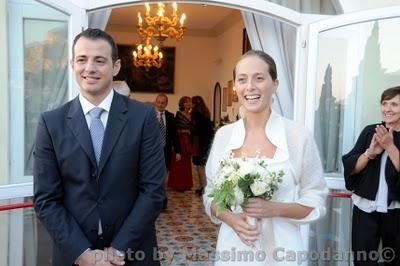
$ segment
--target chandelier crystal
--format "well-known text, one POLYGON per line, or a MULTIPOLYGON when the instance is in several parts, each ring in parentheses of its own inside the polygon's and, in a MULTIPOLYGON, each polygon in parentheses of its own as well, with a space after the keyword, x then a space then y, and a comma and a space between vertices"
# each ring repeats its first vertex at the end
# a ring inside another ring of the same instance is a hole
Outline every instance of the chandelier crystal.
POLYGON ((177 12, 178 8, 176 2, 172 2, 172 12, 171 17, 165 16, 165 4, 161 3, 158 3, 157 16, 150 16, 151 7, 150 9, 150 4, 146 3, 146 11, 144 21, 139 11, 138 16, 138 23, 137 30, 142 39, 144 40, 148 38, 154 38, 160 42, 160 44, 167 38, 173 38, 178 41, 183 39, 183 35, 185 30, 184 23, 186 16, 183 12, 179 19, 177 12))
POLYGON ((158 46, 157 45, 153 46, 150 44, 150 40, 151 39, 147 38, 145 45, 139 44, 136 49, 133 53, 133 61, 135 66, 138 67, 144 67, 147 72, 152 67, 160 68, 162 65, 162 61, 163 55, 158 46))

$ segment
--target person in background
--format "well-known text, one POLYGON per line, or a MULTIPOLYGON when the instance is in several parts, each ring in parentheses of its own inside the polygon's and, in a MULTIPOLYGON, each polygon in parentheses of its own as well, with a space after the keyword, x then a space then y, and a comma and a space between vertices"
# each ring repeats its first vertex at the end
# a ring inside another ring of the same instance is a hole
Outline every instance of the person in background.
MULTIPOLYGON (((155 105, 157 116, 160 126, 160 130, 162 139, 162 143, 164 148, 164 154, 167 171, 169 171, 171 159, 171 154, 174 154, 174 159, 178 162, 181 158, 180 151, 180 147, 178 135, 175 123, 175 119, 173 114, 166 110, 168 103, 168 98, 166 94, 158 94, 155 101, 155 105)), ((166 196, 164 203, 164 209, 166 209, 168 200, 166 196)))
POLYGON ((326 212, 325 201, 328 190, 323 175, 322 166, 317 147, 312 136, 303 125, 294 122, 279 115, 271 109, 271 98, 279 84, 277 77, 276 65, 272 57, 262 51, 250 50, 241 57, 234 68, 233 77, 239 100, 245 111, 244 118, 220 128, 216 133, 206 165, 207 185, 203 197, 203 201, 206 212, 214 223, 222 223, 219 231, 216 249, 216 253, 220 254, 224 252, 234 250, 235 254, 264 254, 256 259, 249 261, 238 260, 232 255, 228 259, 216 261, 215 266, 225 265, 234 266, 260 265, 265 266, 274 265, 295 266, 302 265, 301 261, 288 258, 286 251, 296 254, 306 251, 307 247, 303 241, 299 225, 312 222, 323 216, 326 212), (246 205, 240 206, 234 212, 227 208, 217 214, 217 206, 210 195, 213 183, 217 181, 217 173, 222 161, 231 156, 241 157, 249 161, 261 156, 270 170, 279 169, 284 172, 283 180, 271 200, 266 200, 260 197, 251 197, 246 205), (247 217, 252 217, 258 219, 260 226, 253 225, 248 222, 247 217), (259 245, 254 244, 259 241, 259 245))
POLYGON ((54 110, 44 112, 39 119, 35 144, 33 173, 34 183, 34 197, 33 201, 36 214, 49 233, 54 243, 52 264, 56 266, 87 265, 100 265, 104 266, 123 265, 137 266, 142 265, 160 266, 159 260, 154 257, 154 251, 157 247, 155 226, 155 222, 161 210, 165 195, 164 181, 165 175, 165 167, 159 128, 154 108, 146 104, 132 100, 115 92, 112 87, 112 81, 120 69, 117 47, 111 36, 100 29, 87 29, 75 37, 72 48, 71 66, 81 93, 73 100, 54 110), (135 260, 138 250, 143 255, 141 260, 135 260))
MULTIPOLYGON (((168 187, 182 192, 191 189, 193 185, 192 169, 191 160, 192 157, 191 132, 193 129, 193 125, 192 121, 191 116, 192 105, 191 98, 187 96, 182 96, 179 101, 179 111, 177 111, 175 118, 176 125, 178 133, 181 152, 181 158, 179 161, 171 160, 171 164, 170 169, 168 180, 168 187)), ((174 158, 174 155, 171 156, 174 158)))
POLYGON ((380 101, 380 111, 383 119, 383 123, 367 125, 362 131, 353 149, 342 157, 344 169, 345 184, 347 189, 353 192, 352 198, 353 202, 352 235, 352 249, 354 253, 354 266, 378 265, 379 256, 370 256, 378 253, 379 246, 382 242, 382 250, 392 250, 389 257, 383 257, 385 265, 400 265, 400 242, 399 238, 400 220, 400 180, 399 176, 400 164, 399 154, 400 146, 400 86, 387 89, 382 93, 380 101))
POLYGON ((193 130, 191 131, 192 137, 192 146, 193 144, 192 153, 192 162, 196 167, 197 173, 199 177, 199 186, 196 190, 196 194, 202 195, 206 183, 205 166, 208 156, 214 134, 212 123, 210 119, 210 112, 201 96, 193 96, 192 99, 192 119, 194 126, 193 130))

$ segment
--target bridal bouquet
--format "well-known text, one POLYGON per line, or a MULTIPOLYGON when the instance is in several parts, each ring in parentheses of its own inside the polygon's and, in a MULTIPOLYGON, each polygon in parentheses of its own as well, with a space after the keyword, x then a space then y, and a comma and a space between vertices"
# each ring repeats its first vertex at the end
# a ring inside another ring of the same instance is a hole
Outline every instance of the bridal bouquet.
POLYGON ((225 208, 230 208, 232 206, 247 204, 249 197, 259 197, 270 200, 282 181, 283 174, 285 173, 281 170, 277 172, 268 170, 268 166, 263 157, 258 156, 253 158, 245 157, 236 157, 231 156, 222 161, 217 173, 217 177, 213 180, 211 192, 207 196, 212 198, 217 207, 217 216, 225 208))

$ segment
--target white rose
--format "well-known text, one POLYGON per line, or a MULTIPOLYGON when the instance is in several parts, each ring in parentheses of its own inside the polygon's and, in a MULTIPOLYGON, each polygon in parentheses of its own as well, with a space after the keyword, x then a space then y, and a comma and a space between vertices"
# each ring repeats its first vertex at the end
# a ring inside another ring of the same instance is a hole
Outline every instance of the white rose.
POLYGON ((269 188, 268 184, 262 181, 257 180, 256 179, 254 183, 250 185, 250 188, 253 193, 255 196, 259 196, 265 193, 269 188))
POLYGON ((233 202, 230 203, 233 205, 239 205, 243 203, 244 199, 244 195, 242 191, 237 187, 234 187, 234 198, 233 202))
POLYGON ((245 175, 250 174, 254 171, 254 164, 251 163, 247 161, 242 161, 244 162, 241 162, 239 170, 240 175, 244 177, 245 175))
POLYGON ((231 165, 227 165, 223 167, 222 170, 223 173, 228 174, 234 171, 234 169, 231 165))
POLYGON ((265 167, 258 165, 260 164, 256 164, 254 167, 253 171, 254 173, 258 173, 260 176, 261 177, 269 172, 264 168, 265 167))

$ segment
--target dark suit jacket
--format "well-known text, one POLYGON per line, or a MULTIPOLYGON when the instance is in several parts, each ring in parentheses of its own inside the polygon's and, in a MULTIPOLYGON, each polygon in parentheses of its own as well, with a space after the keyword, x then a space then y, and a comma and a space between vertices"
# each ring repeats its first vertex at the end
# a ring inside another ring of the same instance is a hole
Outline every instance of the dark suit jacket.
POLYGON ((34 154, 34 206, 37 214, 54 240, 53 265, 72 265, 78 256, 89 247, 96 248, 97 231, 99 218, 101 217, 105 247, 111 246, 117 249, 131 252, 141 250, 146 253, 146 260, 128 263, 125 265, 160 265, 153 261, 153 249, 156 245, 154 222, 158 216, 165 196, 164 185, 165 169, 158 122, 153 107, 131 100, 124 96, 114 93, 104 137, 102 152, 98 168, 97 168, 89 130, 78 97, 55 110, 43 113, 39 121, 34 154))
POLYGON ((180 147, 178 135, 176 127, 175 120, 173 113, 169 112, 170 111, 165 110, 166 126, 166 144, 164 148, 165 157, 165 161, 167 168, 170 166, 172 149, 173 148, 176 153, 180 153, 180 147))

